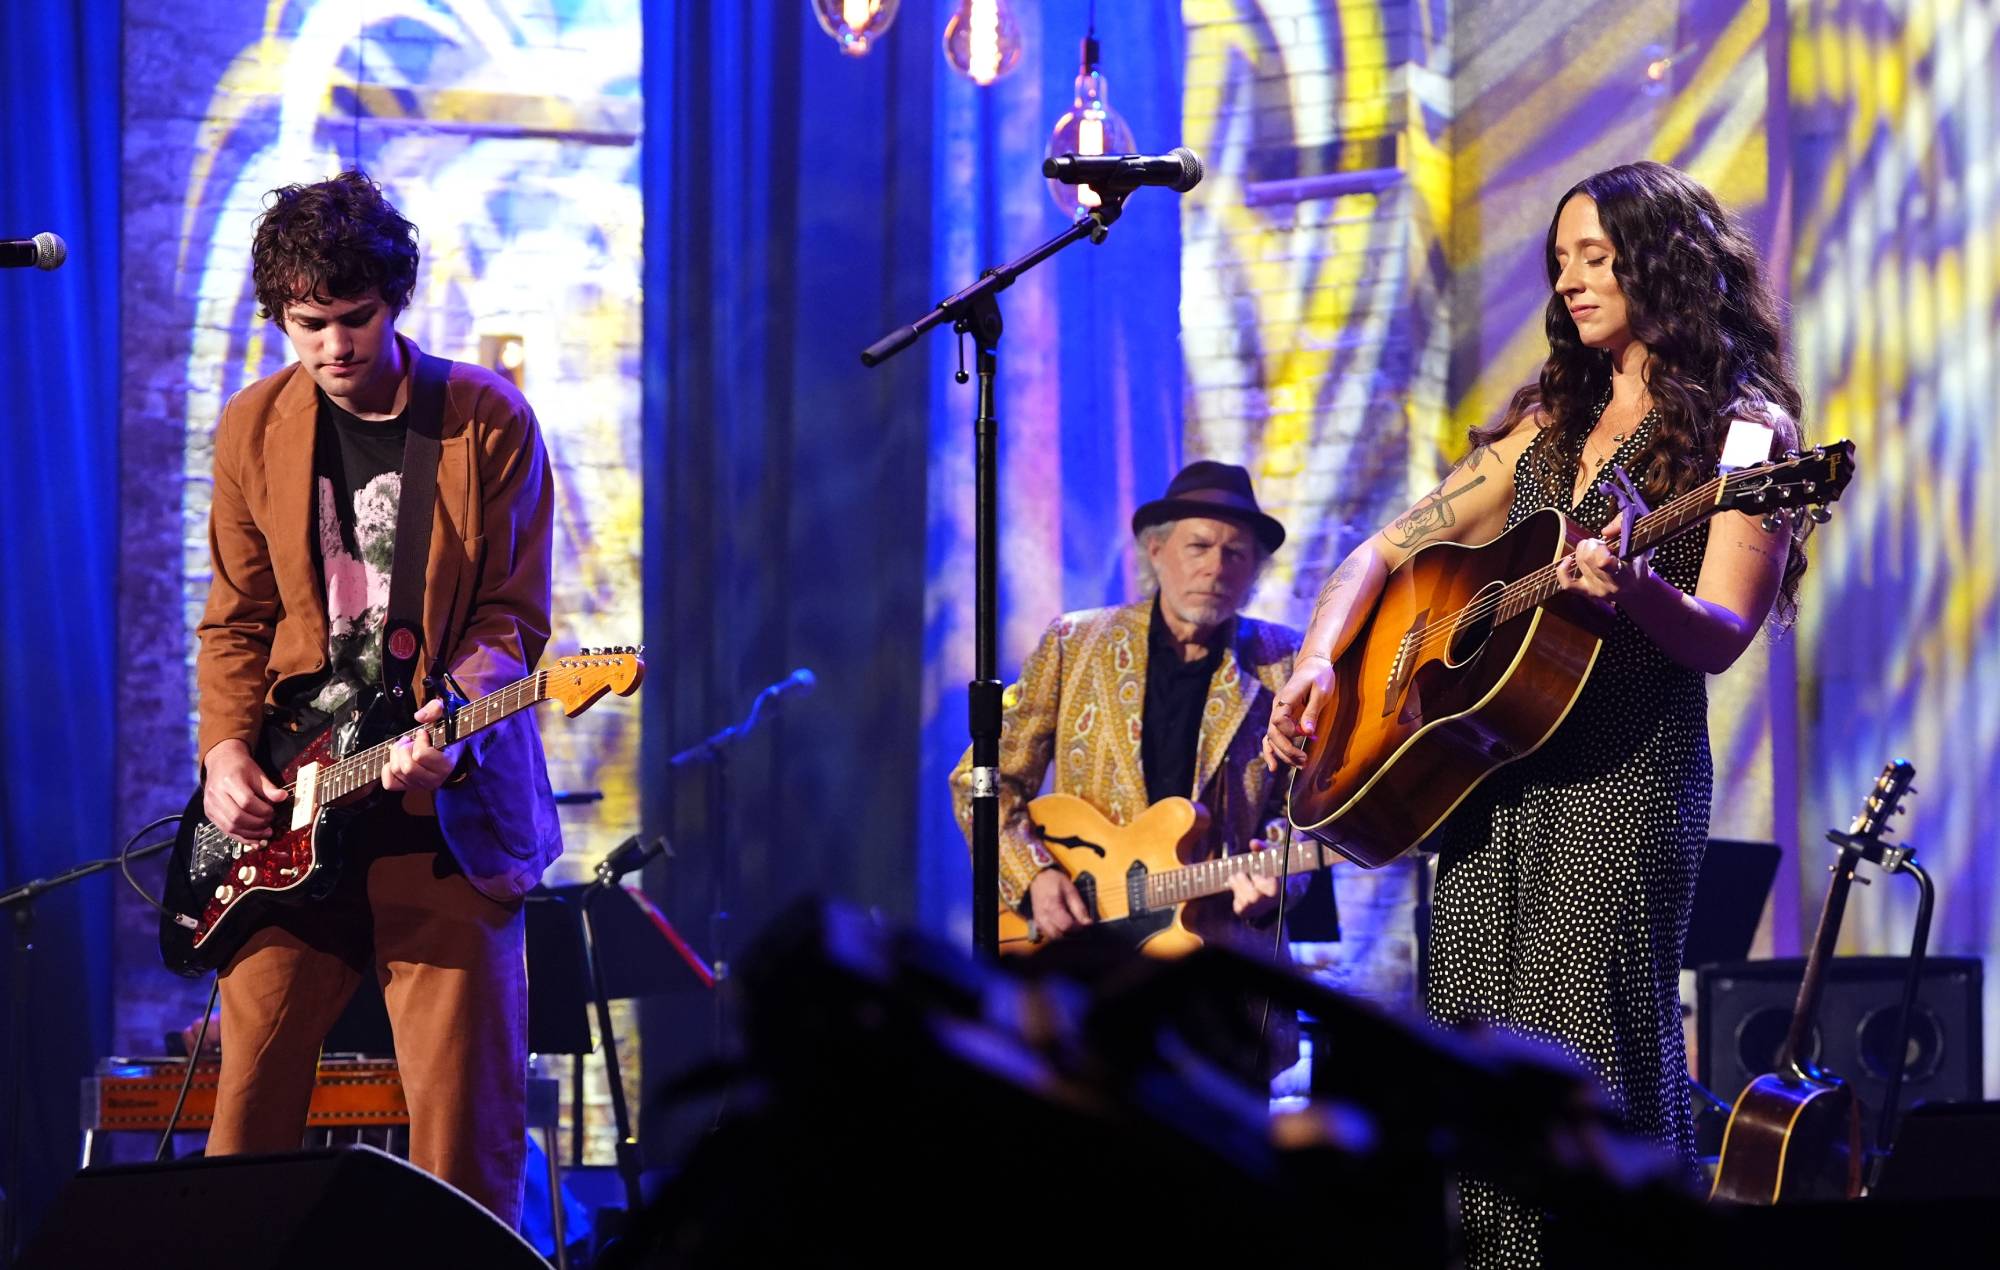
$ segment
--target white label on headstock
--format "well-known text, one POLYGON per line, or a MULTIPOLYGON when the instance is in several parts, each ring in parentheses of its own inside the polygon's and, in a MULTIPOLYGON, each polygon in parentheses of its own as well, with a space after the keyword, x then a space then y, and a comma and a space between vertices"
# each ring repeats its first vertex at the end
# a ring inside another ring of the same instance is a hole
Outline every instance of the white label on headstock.
POLYGON ((316 814, 316 786, 321 764, 311 763, 301 767, 296 774, 292 807, 292 829, 308 828, 316 814))
POLYGON ((1719 464, 1721 472, 1729 472, 1767 462, 1770 458, 1774 429, 1765 425, 1742 419, 1732 420, 1719 464))

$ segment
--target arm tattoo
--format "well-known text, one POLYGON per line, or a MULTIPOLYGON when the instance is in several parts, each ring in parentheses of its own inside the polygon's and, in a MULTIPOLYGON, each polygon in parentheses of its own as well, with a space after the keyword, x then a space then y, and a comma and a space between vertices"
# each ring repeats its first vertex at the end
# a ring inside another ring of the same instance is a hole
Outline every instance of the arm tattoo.
POLYGON ((1425 496, 1412 508, 1388 527, 1384 535, 1393 545, 1405 548, 1413 547, 1425 539, 1456 523, 1456 517, 1450 506, 1452 501, 1485 482, 1486 476, 1477 476, 1456 490, 1445 492, 1442 485, 1425 496))
POLYGON ((1491 454, 1491 444, 1482 444, 1472 450, 1458 466, 1458 470, 1470 472, 1476 470, 1491 454))
POLYGON ((1317 621, 1322 611, 1337 593, 1357 576, 1361 570, 1361 563, 1357 560, 1350 558, 1343 562, 1330 574, 1317 597, 1308 627, 1317 621))

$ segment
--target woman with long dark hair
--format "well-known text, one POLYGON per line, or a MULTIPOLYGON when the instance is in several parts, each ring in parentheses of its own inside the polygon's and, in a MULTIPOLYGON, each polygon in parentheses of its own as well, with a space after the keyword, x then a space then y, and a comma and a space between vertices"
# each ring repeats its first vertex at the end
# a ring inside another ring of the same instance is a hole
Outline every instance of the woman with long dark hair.
MULTIPOLYGON (((1632 1128, 1694 1162, 1692 1132, 1677 984, 1689 910, 1709 818, 1712 781, 1704 677, 1733 665, 1774 611, 1789 621, 1805 563, 1800 530, 1731 511, 1629 562, 1600 537, 1582 542, 1560 585, 1614 609, 1596 666, 1569 714, 1542 748, 1488 777, 1439 830, 1427 1010, 1439 1022, 1484 1021, 1555 1043, 1595 1074, 1632 1128)), ((1621 468, 1654 507, 1712 477, 1732 429, 1758 440, 1759 460, 1798 445, 1800 400, 1781 351, 1776 309, 1748 239, 1706 190, 1672 167, 1643 161, 1590 176, 1563 195, 1546 237, 1548 355, 1537 384, 1522 388, 1499 421, 1471 433, 1472 452, 1433 490, 1345 559, 1324 584, 1292 677, 1277 699, 1265 745, 1270 765, 1303 763, 1303 744, 1333 685, 1331 667, 1366 621, 1388 573, 1426 542, 1482 543, 1550 506, 1611 538, 1618 511, 1603 481, 1621 468)), ((1540 1217, 1491 1185, 1462 1180, 1463 1227, 1474 1266, 1533 1265, 1540 1261, 1540 1217)))

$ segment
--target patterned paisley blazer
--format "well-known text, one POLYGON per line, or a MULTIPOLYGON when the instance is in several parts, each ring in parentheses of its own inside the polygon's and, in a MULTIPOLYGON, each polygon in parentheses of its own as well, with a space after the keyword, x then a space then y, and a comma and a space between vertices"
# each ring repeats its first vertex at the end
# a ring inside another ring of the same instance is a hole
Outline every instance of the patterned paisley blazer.
MULTIPOLYGON (((1026 806, 1042 789, 1051 761, 1055 768, 1053 790, 1080 796, 1121 825, 1136 817, 1147 805, 1141 745, 1152 600, 1064 615, 1050 625, 1005 696, 1000 750, 1001 802, 1000 887, 1004 904, 1019 905, 1035 873, 1054 862, 1029 829, 1026 806)), ((1259 753, 1274 698, 1290 676, 1301 635, 1287 627, 1238 616, 1210 685, 1198 734, 1195 788, 1187 792, 1211 812, 1208 854, 1241 852, 1283 818, 1284 784, 1265 769, 1259 753)), ((951 775, 955 810, 962 829, 970 839, 971 755, 969 748, 951 775)))

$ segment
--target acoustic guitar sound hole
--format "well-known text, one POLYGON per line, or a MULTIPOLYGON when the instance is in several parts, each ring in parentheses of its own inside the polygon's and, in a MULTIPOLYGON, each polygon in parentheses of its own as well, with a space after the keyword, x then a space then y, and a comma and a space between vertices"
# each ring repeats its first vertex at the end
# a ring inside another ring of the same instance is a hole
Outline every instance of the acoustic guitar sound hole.
POLYGON ((1483 588, 1467 606, 1453 628, 1446 659, 1450 666, 1459 667, 1471 661, 1482 649, 1491 635, 1494 623, 1494 605, 1505 584, 1496 581, 1483 588))

